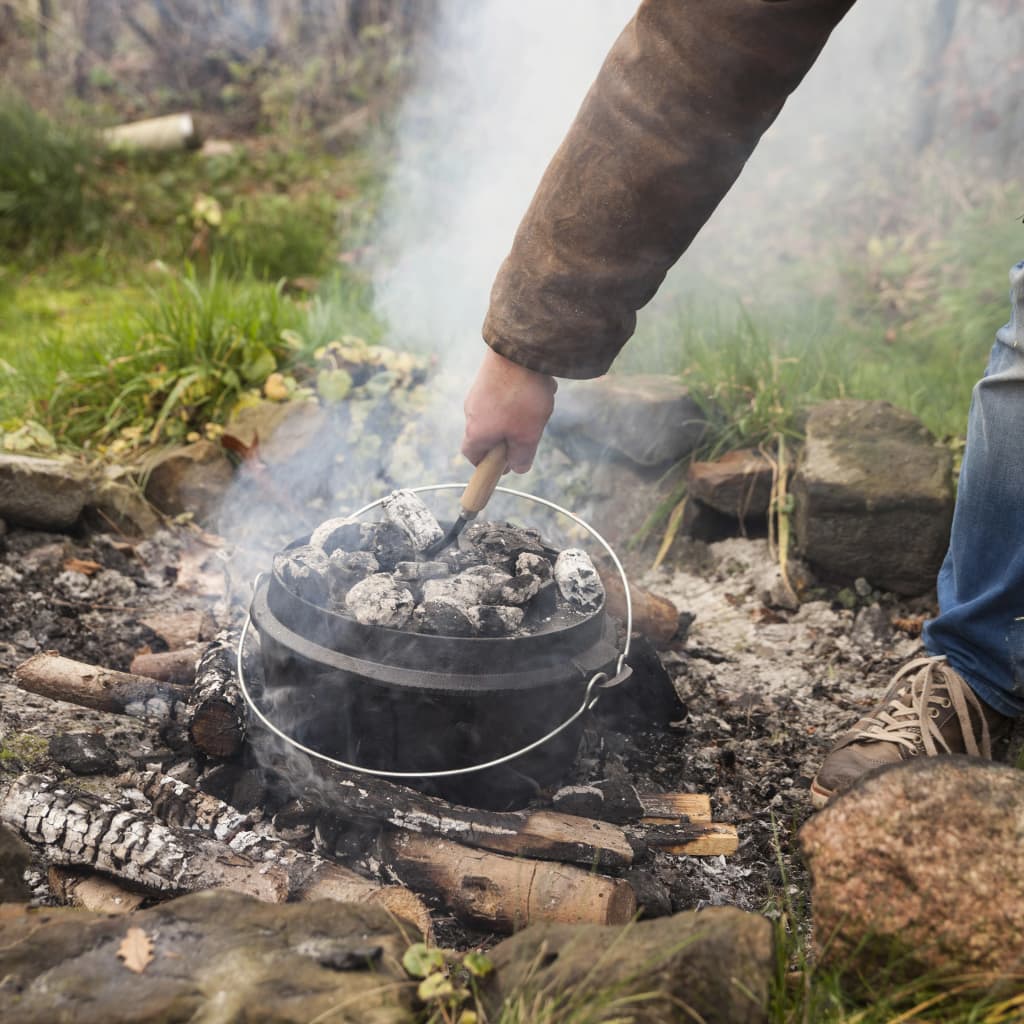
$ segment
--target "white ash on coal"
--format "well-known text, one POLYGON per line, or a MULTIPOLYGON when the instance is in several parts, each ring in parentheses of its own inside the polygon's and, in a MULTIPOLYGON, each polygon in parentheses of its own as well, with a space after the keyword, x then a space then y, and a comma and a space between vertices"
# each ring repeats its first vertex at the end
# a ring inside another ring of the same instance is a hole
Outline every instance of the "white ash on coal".
POLYGON ((444 535, 444 531, 433 514, 420 498, 413 491, 400 490, 394 492, 383 500, 381 504, 387 520, 400 528, 406 535, 416 552, 423 552, 440 541, 444 535))
POLYGON ((398 578, 409 582, 424 581, 443 578, 451 575, 451 567, 448 563, 439 561, 428 561, 424 562, 400 562, 395 566, 394 575, 398 578))
POLYGON ((545 556, 529 552, 524 552, 517 557, 515 564, 515 572, 517 576, 529 575, 535 576, 543 582, 553 578, 553 570, 551 562, 545 556))
POLYGON ((537 530, 514 526, 508 523, 488 522, 477 522, 468 526, 459 537, 459 547, 461 552, 472 557, 476 562, 487 562, 512 572, 519 557, 525 553, 544 557, 557 554, 556 550, 545 547, 537 530))
POLYGON ((340 549, 350 552, 364 549, 373 538, 373 525, 347 517, 328 519, 319 525, 310 536, 309 544, 322 550, 329 555, 340 549))
POLYGON ((400 629, 411 619, 415 606, 415 600, 411 592, 389 574, 377 573, 364 579, 350 589, 345 598, 345 607, 361 624, 382 626, 400 629))
POLYGON ((422 553, 443 534, 442 528, 417 495, 400 490, 381 503, 387 520, 360 524, 349 518, 330 519, 314 531, 309 544, 288 549, 275 559, 275 572, 283 584, 298 596, 333 613, 355 619, 362 624, 451 637, 495 637, 528 635, 567 625, 600 609, 605 593, 590 558, 578 548, 559 553, 534 530, 500 522, 474 523, 467 527, 454 545, 428 560, 422 553))
POLYGON ((357 584, 380 571, 380 565, 372 553, 367 551, 345 551, 337 548, 328 561, 328 585, 332 604, 343 603, 349 591, 357 584))
POLYGON ((274 558, 274 570, 296 595, 311 603, 323 606, 327 604, 330 596, 329 573, 329 559, 322 548, 309 545, 305 545, 281 553, 274 558))
POLYGON ((573 606, 584 611, 592 611, 599 608, 604 598, 604 588, 599 575, 590 558, 582 549, 575 548, 562 551, 554 563, 554 579, 563 598, 573 606))

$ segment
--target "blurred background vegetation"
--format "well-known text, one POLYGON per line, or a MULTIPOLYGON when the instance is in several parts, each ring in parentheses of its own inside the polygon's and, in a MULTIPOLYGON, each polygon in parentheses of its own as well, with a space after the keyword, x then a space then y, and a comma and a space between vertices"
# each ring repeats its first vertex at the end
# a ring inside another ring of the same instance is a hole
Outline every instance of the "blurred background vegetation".
MULTIPOLYGON (((225 417, 236 400, 284 374, 287 392, 306 382, 313 351, 342 334, 387 341, 363 262, 394 150, 394 116, 420 61, 428 59, 438 0, 139 0, 7 0, 0 7, 0 444, 124 448, 192 436, 225 417), (206 148, 154 154, 110 150, 99 131, 113 124, 184 109, 195 111, 206 148)), ((867 143, 806 218, 782 218, 769 233, 746 238, 742 211, 717 232, 747 261, 690 261, 687 286, 666 288, 616 369, 678 373, 726 409, 721 444, 758 442, 781 432, 796 434, 808 403, 837 395, 890 399, 918 414, 940 437, 956 442, 995 327, 1005 318, 1005 273, 1021 244, 1024 195, 1016 173, 1024 78, 1008 66, 999 80, 1017 85, 973 91, 924 82, 923 95, 935 98, 917 110, 897 172, 867 143), (950 151, 941 134, 951 122, 989 127, 986 157, 950 151)), ((962 60, 974 7, 992 22, 1011 12, 1004 0, 942 0, 926 18, 925 69, 962 60)))

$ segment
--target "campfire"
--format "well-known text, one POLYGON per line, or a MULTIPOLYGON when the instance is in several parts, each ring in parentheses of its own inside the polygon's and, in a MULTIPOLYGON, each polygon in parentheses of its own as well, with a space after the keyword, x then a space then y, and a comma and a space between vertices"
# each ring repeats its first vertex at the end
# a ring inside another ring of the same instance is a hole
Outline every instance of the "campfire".
POLYGON ((589 778, 574 760, 580 744, 600 744, 620 721, 593 718, 603 688, 672 686, 651 676, 651 650, 635 635, 632 657, 624 624, 613 615, 629 592, 641 613, 653 598, 606 573, 581 547, 556 548, 535 530, 498 521, 472 524, 448 549, 437 550, 446 533, 417 495, 400 491, 381 501, 382 519, 331 519, 281 552, 254 588, 250 626, 223 631, 203 649, 141 656, 126 674, 43 652, 20 665, 13 678, 21 688, 46 697, 143 719, 175 754, 120 777, 124 802, 105 800, 73 781, 27 772, 0 794, 0 819, 41 848, 55 895, 108 908, 210 888, 229 888, 275 902, 324 898, 381 904, 430 935, 433 909, 453 915, 466 926, 503 933, 537 920, 620 923, 654 907, 636 873, 653 856, 723 854, 736 849, 735 830, 712 822, 708 798, 700 794, 640 791, 619 779, 589 778))

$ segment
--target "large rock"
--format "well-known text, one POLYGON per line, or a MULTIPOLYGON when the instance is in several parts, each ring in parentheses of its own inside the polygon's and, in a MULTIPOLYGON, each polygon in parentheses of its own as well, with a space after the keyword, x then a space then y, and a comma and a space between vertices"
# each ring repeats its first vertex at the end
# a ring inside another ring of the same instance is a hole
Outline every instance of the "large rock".
POLYGON ((795 502, 795 532, 801 553, 822 575, 843 581, 863 577, 877 586, 906 595, 925 593, 933 586, 948 543, 954 501, 950 454, 914 416, 885 402, 835 400, 815 407, 807 420, 805 453, 792 485, 795 502))
POLYGON ((77 519, 89 494, 90 480, 88 471, 80 465, 67 459, 49 458, 10 453, 0 453, 0 517, 13 524, 44 530, 62 530, 72 525, 77 519))
POLYGON ((769 984, 773 969, 772 929, 766 919, 732 908, 714 908, 697 913, 690 912, 622 927, 535 924, 495 947, 490 955, 496 969, 485 999, 496 1020, 502 999, 514 995, 529 1005, 560 1001, 559 1005, 573 1008, 572 1020, 628 1019, 635 1024, 652 1024, 690 1019, 712 1024, 755 1024, 766 1021, 769 984))
POLYGON ((223 449, 209 441, 202 440, 183 447, 165 450, 153 457, 146 467, 145 497, 160 511, 170 516, 191 511, 200 523, 211 525, 216 522, 217 514, 234 478, 233 468, 223 449))
POLYGON ((966 757, 916 758, 868 776, 806 823, 799 838, 811 872, 814 929, 825 960, 869 982, 883 972, 911 978, 925 974, 1020 973, 1024 953, 1024 771, 966 757))
POLYGON ((7 827, 0 825, 0 904, 7 902, 20 902, 30 900, 31 893, 24 879, 24 872, 29 867, 30 855, 27 846, 7 827))
POLYGON ((111 918, 76 910, 45 908, 0 916, 0 969, 4 1024, 74 1021, 78 1024, 115 1024, 145 1021, 257 1021, 268 1024, 329 1020, 334 1024, 411 1024, 412 987, 399 964, 409 941, 383 909, 325 901, 292 905, 270 905, 227 891, 210 891, 175 900, 135 914, 111 918), (132 971, 118 955, 129 929, 135 929, 141 956, 132 971), (152 943, 150 960, 145 956, 146 943, 152 943))
POLYGON ((568 382, 561 385, 550 427, 555 439, 571 440, 574 435, 585 437, 602 449, 609 449, 644 467, 659 466, 679 459, 693 451, 705 436, 709 426, 706 414, 677 378, 658 375, 609 376, 590 381, 568 382))
POLYGON ((688 492, 692 498, 698 499, 715 510, 741 520, 764 518, 768 511, 772 492, 773 470, 771 462, 759 451, 751 449, 729 451, 717 460, 708 462, 696 461, 690 464, 687 475, 688 492))

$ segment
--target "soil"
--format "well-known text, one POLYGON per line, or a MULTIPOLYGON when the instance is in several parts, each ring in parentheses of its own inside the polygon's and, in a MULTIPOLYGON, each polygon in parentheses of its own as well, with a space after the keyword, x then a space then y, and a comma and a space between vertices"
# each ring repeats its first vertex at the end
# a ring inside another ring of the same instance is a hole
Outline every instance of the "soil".
MULTIPOLYGON (((914 629, 932 608, 927 599, 909 603, 874 591, 862 581, 849 590, 817 590, 795 608, 777 607, 777 574, 765 540, 732 539, 708 546, 694 542, 684 544, 675 567, 649 574, 640 581, 695 617, 686 635, 661 655, 681 702, 673 724, 628 735, 588 730, 570 783, 622 777, 641 790, 705 792, 711 795, 714 820, 736 823, 740 838, 738 853, 727 857, 683 858, 660 854, 642 867, 648 902, 677 910, 726 905, 773 914, 802 899, 807 880, 796 849, 795 833, 811 812, 807 787, 833 737, 881 696, 893 671, 920 648, 914 629)), ((44 742, 59 732, 103 731, 123 771, 133 765, 181 760, 150 724, 61 704, 20 692, 10 681, 14 666, 38 651, 52 648, 69 657, 125 671, 140 648, 165 648, 159 632, 144 623, 158 613, 203 608, 228 618, 223 555, 205 535, 187 531, 163 533, 137 545, 118 544, 103 536, 70 537, 14 530, 3 539, 0 582, 0 777, 30 769, 54 770, 44 742)), ((488 943, 491 937, 468 932, 438 913, 439 939, 453 945, 488 943)), ((90 777, 89 787, 114 792, 114 777, 90 777)), ((41 869, 31 877, 38 899, 49 899, 41 869)))

